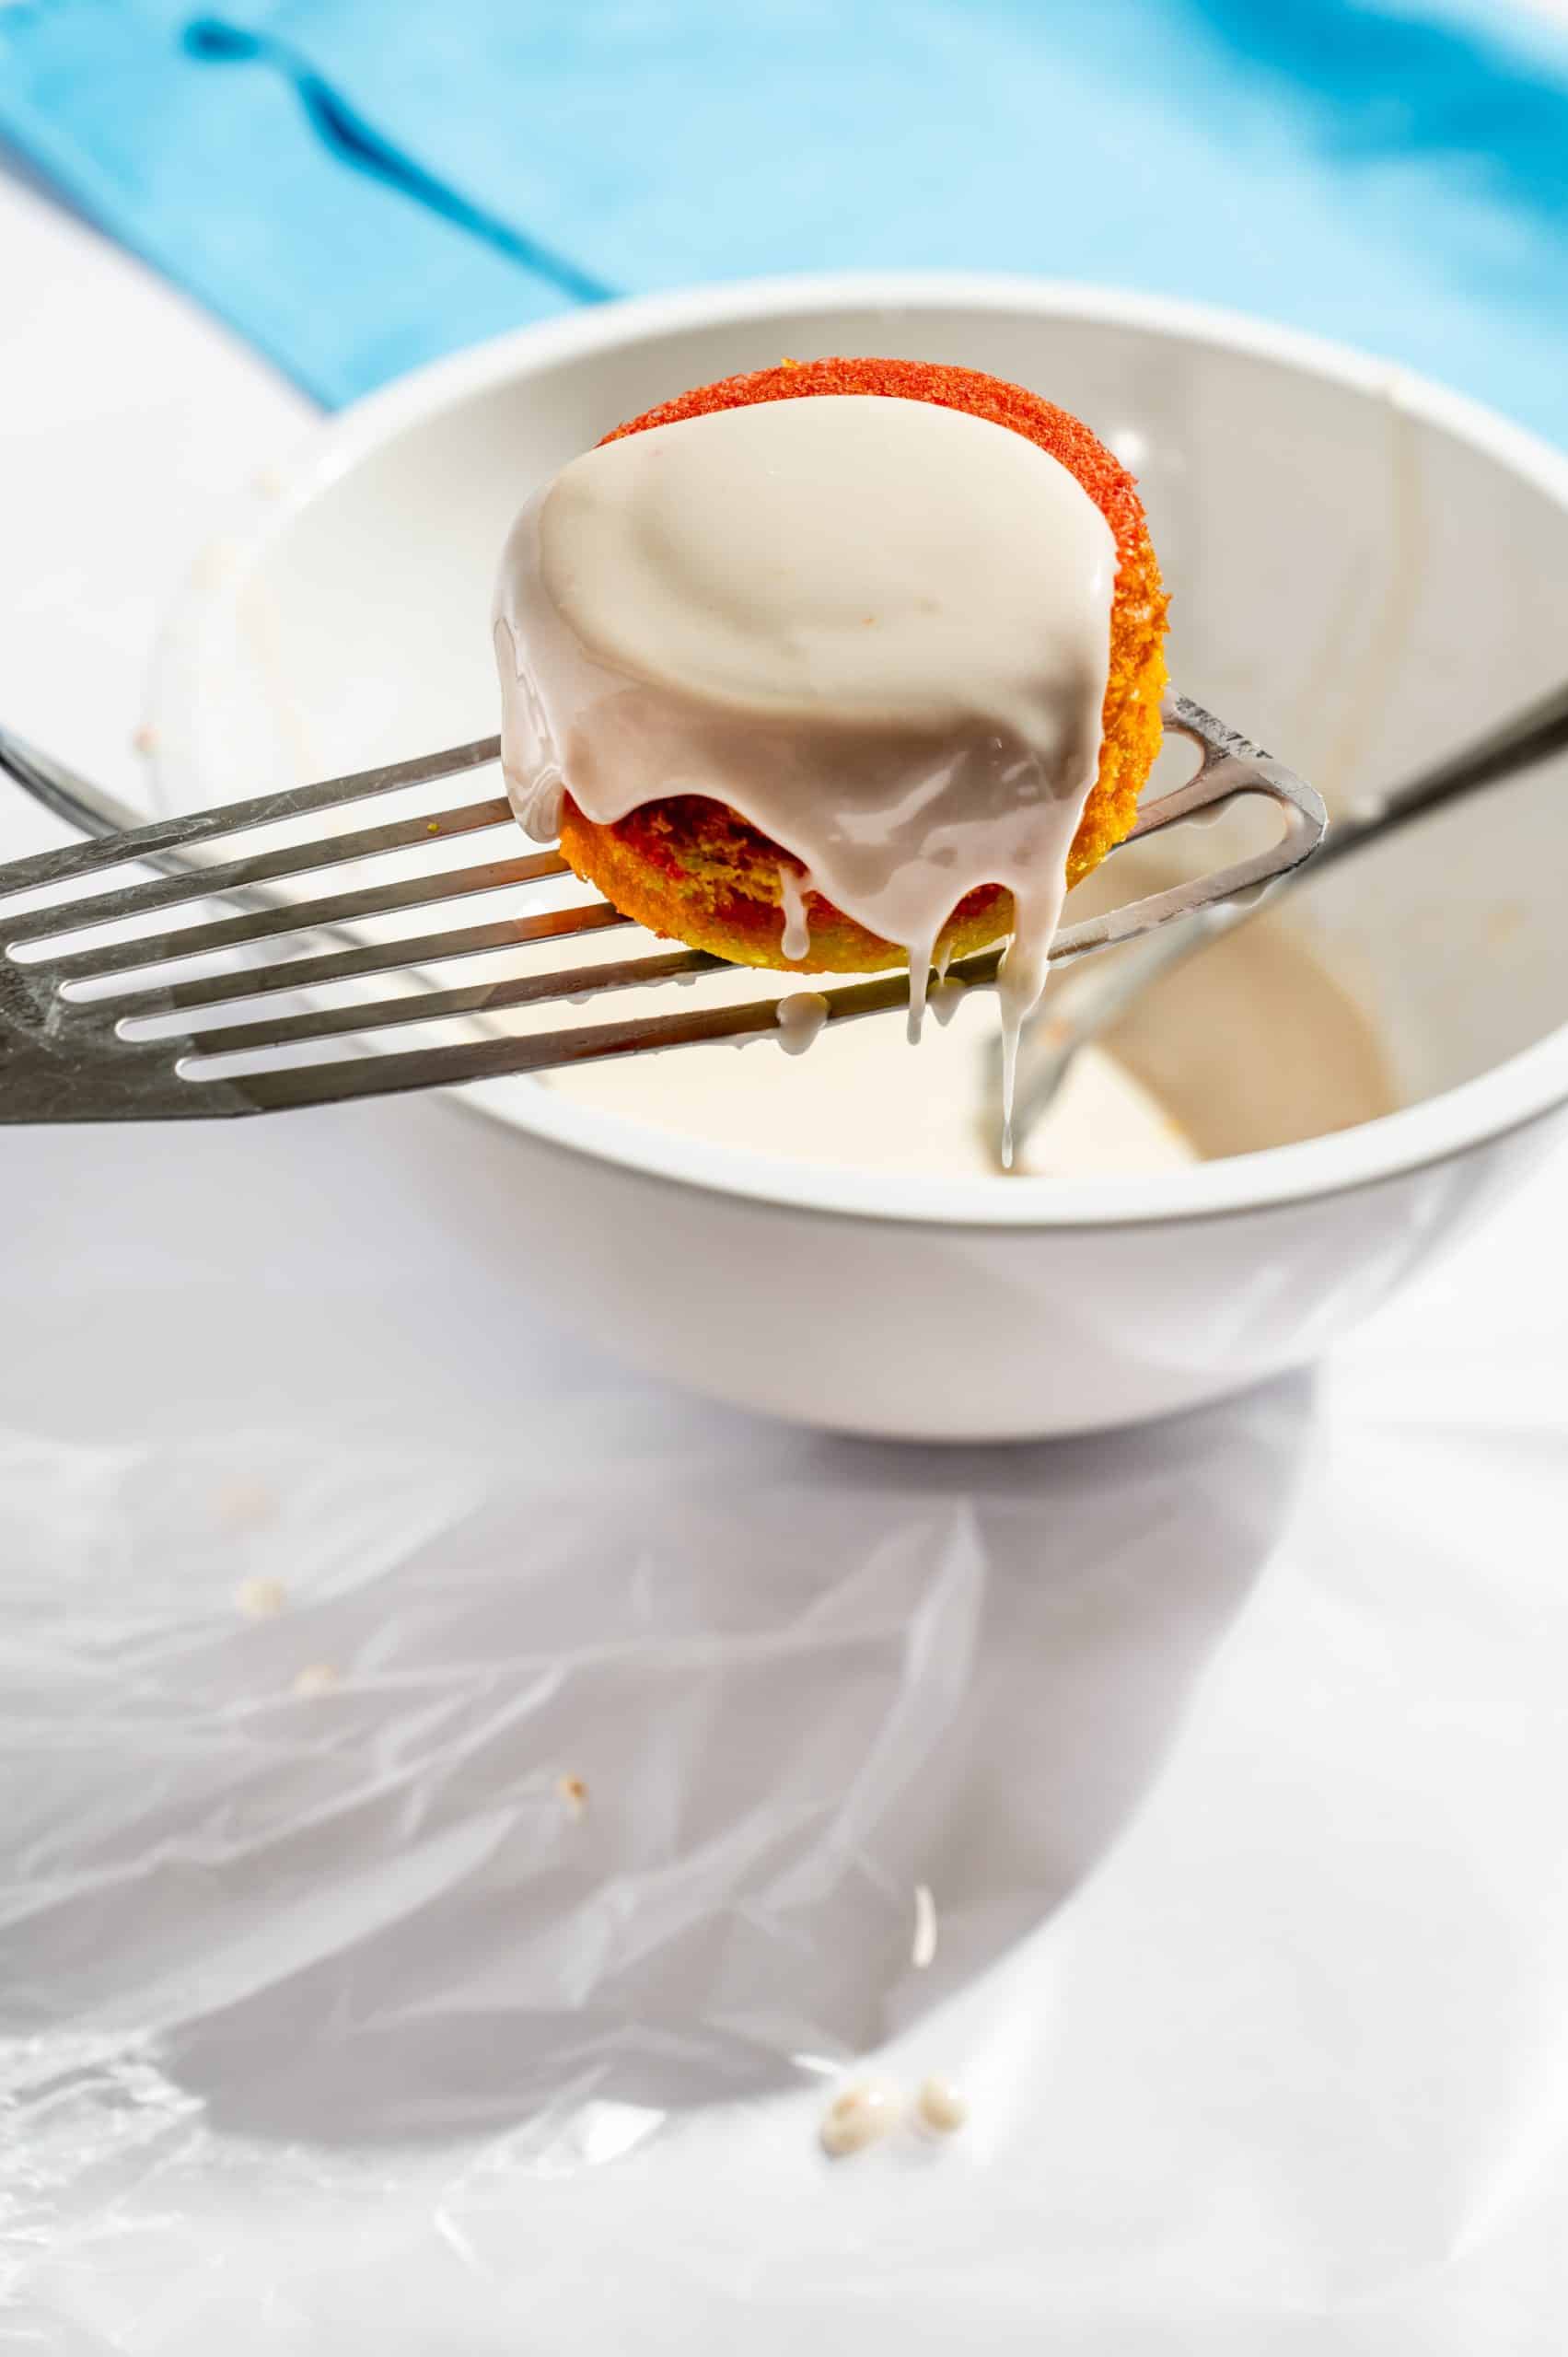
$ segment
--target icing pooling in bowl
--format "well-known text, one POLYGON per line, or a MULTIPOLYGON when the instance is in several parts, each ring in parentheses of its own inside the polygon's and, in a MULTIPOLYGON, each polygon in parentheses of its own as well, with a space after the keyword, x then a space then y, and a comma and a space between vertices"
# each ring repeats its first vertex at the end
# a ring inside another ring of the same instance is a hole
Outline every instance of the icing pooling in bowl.
POLYGON ((1010 1031, 1038 1000, 1064 892, 1066 858, 1098 770, 1117 558, 1113 534, 1094 502, 1060 461, 1005 426, 931 403, 853 394, 728 409, 621 438, 576 459, 528 503, 506 542, 497 590, 495 633, 503 691, 503 761, 521 823, 541 840, 557 832, 564 792, 591 821, 611 825, 648 801, 694 793, 725 804, 787 851, 806 871, 786 910, 790 954, 804 955, 803 895, 813 890, 910 955, 912 1028, 917 1028, 936 937, 966 892, 990 883, 1013 892, 1016 924, 1001 986, 1010 1031))

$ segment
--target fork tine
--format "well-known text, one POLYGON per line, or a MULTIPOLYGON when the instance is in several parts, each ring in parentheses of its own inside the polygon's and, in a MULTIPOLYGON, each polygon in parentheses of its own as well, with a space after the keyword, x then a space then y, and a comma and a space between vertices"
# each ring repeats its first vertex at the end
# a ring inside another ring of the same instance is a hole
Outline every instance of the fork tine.
POLYGON ((1243 772, 1241 765, 1224 756, 1205 761, 1192 778, 1141 807, 1136 823, 1125 841, 1129 844, 1141 842, 1165 829, 1249 794, 1277 800, 1259 777, 1264 764, 1255 761, 1243 772))
POLYGON ((375 976, 630 924, 632 921, 605 902, 541 912, 527 919, 509 919, 295 958, 217 975, 128 990, 87 1004, 108 1006, 117 1020, 123 1016, 202 1008, 333 981, 375 976))
POLYGON ((170 851, 183 851, 206 841, 450 776, 487 765, 499 758, 499 738, 494 736, 405 761, 225 806, 201 814, 168 818, 123 833, 56 847, 0 868, 0 896, 7 896, 170 851))
POLYGON ((1201 758, 1196 772, 1186 782, 1140 807, 1136 823, 1125 842, 1134 843, 1236 796, 1253 795, 1271 799, 1286 813, 1288 832, 1295 838, 1304 827, 1311 829, 1314 845, 1323 831, 1324 816, 1318 796, 1291 772, 1188 697, 1172 691, 1164 701, 1163 716, 1167 729, 1198 746, 1201 758))
MULTIPOLYGON (((768 998, 736 1007, 695 1008, 667 1016, 627 1019, 605 1025, 577 1026, 537 1036, 517 1035, 238 1075, 226 1074, 209 1084, 241 1097, 249 1110, 262 1111, 304 1107, 530 1073, 688 1045, 742 1041, 778 1034, 777 1000, 768 998)), ((870 981, 823 992, 830 1022, 840 1022, 908 1004, 908 973, 893 973, 870 981)), ((948 979, 974 984, 994 981, 1002 952, 991 949, 952 966, 948 979)), ((195 1074, 189 1075, 194 1095, 203 1085, 195 1074)))
POLYGON ((398 1026, 505 1010, 570 998, 590 989, 594 996, 725 969, 726 962, 704 951, 680 950, 657 956, 611 962, 587 969, 510 977, 436 991, 418 991, 401 997, 313 1010, 290 1017, 215 1028, 189 1034, 188 1047, 199 1054, 215 1054, 285 1046, 333 1037, 362 1034, 398 1026))
POLYGON ((39 961, 57 981, 103 979, 153 966, 176 962, 296 933, 316 931, 380 914, 487 893, 563 875, 566 867, 556 853, 543 853, 520 858, 499 860, 466 869, 429 872, 383 886, 254 910, 239 915, 39 961))
MULTIPOLYGON (((131 919, 190 902, 415 846, 423 846, 512 823, 515 816, 507 800, 498 797, 436 814, 415 817, 379 827, 291 845, 221 864, 201 865, 79 900, 58 902, 0 927, 0 934, 8 945, 20 945, 131 919)), ((565 872, 565 863, 557 861, 555 872, 565 872)))
POLYGON ((1282 842, 1261 850, 1226 868, 1144 897, 1060 932, 1049 953, 1052 967, 1155 931, 1198 911, 1267 887, 1299 866, 1314 851, 1322 832, 1309 809, 1290 799, 1281 803, 1288 822, 1282 842))

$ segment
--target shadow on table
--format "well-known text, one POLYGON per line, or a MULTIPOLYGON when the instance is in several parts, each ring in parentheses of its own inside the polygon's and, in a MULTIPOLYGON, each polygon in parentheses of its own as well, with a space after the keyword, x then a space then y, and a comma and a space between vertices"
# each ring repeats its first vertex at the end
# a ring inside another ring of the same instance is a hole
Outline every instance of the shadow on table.
POLYGON ((191 1787, 213 1868, 184 1931, 191 1994, 158 2045, 163 2068, 229 2130, 337 2143, 507 2131, 565 2136, 590 2103, 669 2109, 782 2088, 876 2046, 1041 1926, 1101 1862, 1157 1779, 1200 1680, 1268 1561, 1291 1503, 1314 1414, 1307 1377, 1132 1434, 1009 1448, 933 1451, 828 1439, 710 1415, 587 1504, 576 1483, 495 1474, 392 1562, 323 1599, 314 1643, 354 1668, 256 1786, 215 1803, 191 1787), (935 1894, 939 1937, 927 1969, 912 1962, 917 1884, 935 1894), (575 1807, 560 1779, 581 1778, 587 1801, 575 1807))

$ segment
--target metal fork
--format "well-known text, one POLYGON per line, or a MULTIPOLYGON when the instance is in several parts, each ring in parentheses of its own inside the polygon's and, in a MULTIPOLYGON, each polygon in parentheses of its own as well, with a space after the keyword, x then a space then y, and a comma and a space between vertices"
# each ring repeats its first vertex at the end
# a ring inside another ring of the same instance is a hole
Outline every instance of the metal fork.
MULTIPOLYGON (((517 894, 570 872, 555 851, 505 855, 459 869, 419 866, 422 847, 514 825, 504 795, 212 862, 201 853, 226 839, 483 769, 499 760, 493 737, 426 757, 71 844, 0 868, 0 1122, 159 1120, 264 1112, 482 1080, 686 1045, 778 1036, 778 998, 394 1050, 371 1048, 365 1038, 400 1026, 469 1018, 736 970, 708 953, 679 947, 605 964, 529 972, 526 954, 533 945, 597 934, 630 922, 603 900, 298 955, 300 936, 341 935, 368 920, 495 893, 517 894), (380 976, 416 978, 393 996, 208 1025, 207 1016, 242 1004, 380 976), (275 896, 277 884, 391 853, 410 871, 392 881, 295 902, 275 896), (164 871, 146 880, 6 914, 6 902, 132 863, 164 871), (500 952, 520 952, 519 970, 470 985, 433 987, 427 970, 444 962, 500 952), (238 912, 125 938, 122 925, 214 900, 238 912), (268 1064, 281 1051, 349 1040, 362 1051, 313 1063, 268 1064), (162 970, 220 953, 247 958, 228 971, 169 979, 162 970), (52 946, 89 928, 107 937, 86 949, 52 946), (144 1037, 147 1018, 174 1018, 174 1028, 144 1037), (233 1061, 254 1057, 260 1068, 235 1072, 233 1061)), ((1313 789, 1188 698, 1167 697, 1165 725, 1199 749, 1197 773, 1144 810, 1130 840, 1138 841, 1247 794, 1269 798, 1284 820, 1278 842, 1241 861, 1064 930, 1051 953, 1057 965, 1114 946, 1263 886, 1302 864, 1324 838, 1327 814, 1313 789)), ((893 973, 821 992, 832 1024, 908 1005, 908 974, 893 973)), ((953 963, 949 981, 993 983, 1003 951, 996 947, 953 963)), ((91 807, 58 789, 40 796, 80 824, 91 807)))

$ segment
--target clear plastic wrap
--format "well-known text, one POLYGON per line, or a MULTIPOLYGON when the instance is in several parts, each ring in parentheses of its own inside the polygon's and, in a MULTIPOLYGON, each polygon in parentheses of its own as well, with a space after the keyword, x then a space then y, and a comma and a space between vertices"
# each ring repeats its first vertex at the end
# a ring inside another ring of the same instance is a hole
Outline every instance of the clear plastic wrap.
POLYGON ((1561 1312, 1523 1292, 1481 1366, 1440 1280, 1338 1367, 1144 1433, 1034 1448, 918 1453, 660 1411, 652 1389, 540 1416, 508 1455, 272 1437, 0 1445, 0 2006, 9 2128, 8 2290, 17 2344, 80 2357, 377 2351, 864 2347, 1242 2357, 1302 2350, 1453 2357, 1561 2346, 1568 2087, 1563 1375, 1561 1312), (864 2068, 907 2088, 940 2071, 966 2091, 970 2124, 939 2144, 907 2132, 835 2164, 816 2138, 826 2102, 864 2068))

